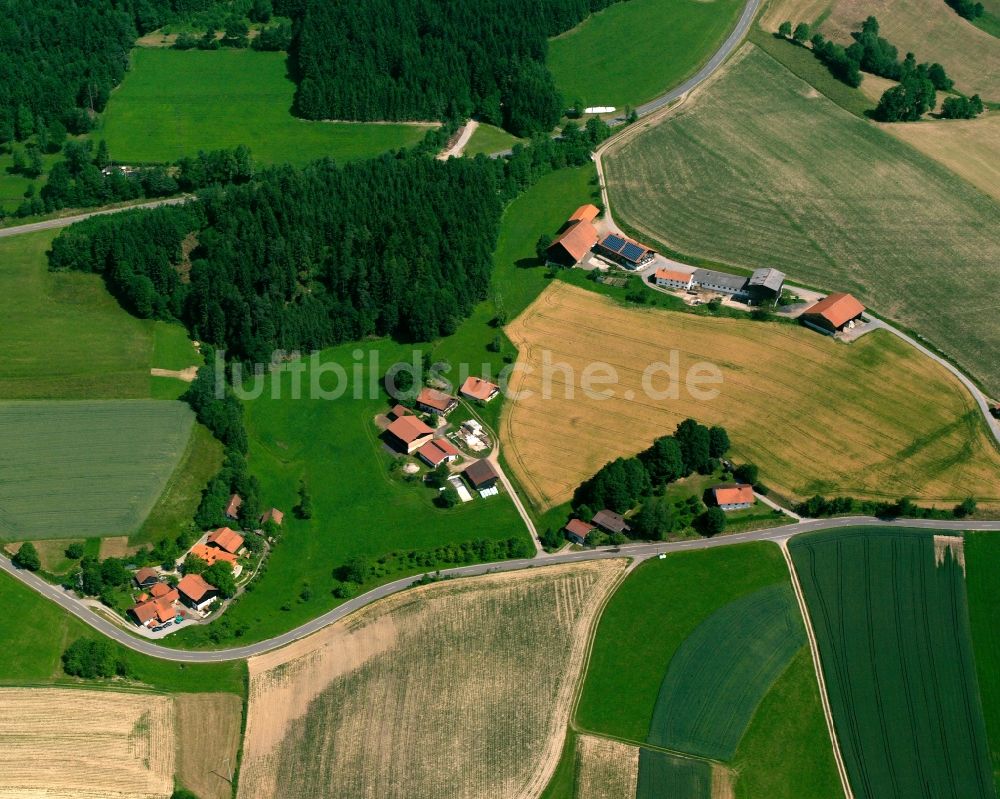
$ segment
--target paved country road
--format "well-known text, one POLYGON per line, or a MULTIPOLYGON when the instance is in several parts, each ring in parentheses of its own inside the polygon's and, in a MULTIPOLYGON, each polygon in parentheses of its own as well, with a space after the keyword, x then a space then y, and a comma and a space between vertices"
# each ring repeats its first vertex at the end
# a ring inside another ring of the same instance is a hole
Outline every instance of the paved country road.
MULTIPOLYGON (((666 543, 643 543, 541 556, 534 558, 458 567, 440 571, 441 576, 457 578, 543 566, 618 557, 628 557, 640 561, 665 553, 714 548, 755 541, 783 541, 796 534, 861 525, 872 525, 960 531, 1000 531, 1000 520, 988 521, 880 520, 873 517, 858 516, 830 519, 815 519, 759 531, 666 543)), ((12 575, 104 635, 139 653, 176 662, 197 663, 217 662, 248 658, 283 646, 320 630, 368 604, 412 586, 416 578, 411 576, 388 583, 356 597, 291 631, 260 642, 240 647, 210 651, 185 651, 169 648, 135 636, 92 611, 73 595, 44 581, 33 573, 18 569, 5 557, 0 557, 0 569, 12 575)))
POLYGON ((133 210, 154 208, 162 206, 181 204, 193 198, 192 194, 178 197, 166 198, 143 203, 113 208, 106 208, 69 216, 55 218, 27 224, 13 226, 0 229, 0 238, 13 236, 45 230, 65 227, 94 216, 104 215, 133 210))

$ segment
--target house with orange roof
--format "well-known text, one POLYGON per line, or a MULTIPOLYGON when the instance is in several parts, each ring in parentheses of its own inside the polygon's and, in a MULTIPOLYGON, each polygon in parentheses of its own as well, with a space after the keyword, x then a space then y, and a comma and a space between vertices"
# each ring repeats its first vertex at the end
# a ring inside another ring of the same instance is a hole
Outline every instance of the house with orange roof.
POLYGON ((712 488, 712 497, 717 506, 726 512, 744 509, 752 507, 755 502, 752 486, 745 484, 736 485, 720 485, 712 488))
POLYGON ((419 448, 416 452, 417 456, 426 463, 433 468, 437 467, 443 463, 449 463, 455 460, 460 454, 457 448, 446 439, 440 438, 431 440, 419 448))
POLYGON ((385 435, 391 445, 407 454, 412 454, 418 449, 433 438, 434 430, 416 416, 402 416, 394 421, 386 428, 385 435))
POLYGON ((233 555, 237 555, 244 544, 244 537, 228 527, 222 527, 210 532, 206 540, 209 546, 216 547, 224 551, 233 555))
POLYGON ((581 221, 591 223, 600 215, 600 209, 596 206, 592 204, 584 204, 577 208, 569 218, 570 223, 581 221))
POLYGON ((201 575, 188 574, 181 579, 178 585, 178 590, 181 601, 200 612, 218 598, 219 594, 218 590, 204 579, 201 575))
POLYGON ((234 574, 237 564, 237 556, 222 549, 204 544, 199 543, 192 546, 188 553, 188 557, 192 556, 200 559, 206 562, 209 566, 213 565, 217 562, 229 562, 234 568, 234 574))
POLYGON ((493 383, 478 377, 470 376, 464 381, 459 393, 468 398, 485 402, 489 402, 499 394, 499 386, 493 383))
POLYGON ((269 521, 273 521, 280 526, 283 522, 284 513, 276 508, 269 508, 261 517, 260 524, 265 524, 269 521))
POLYGON ((433 388, 424 387, 417 396, 416 401, 417 407, 428 413, 434 413, 442 415, 447 415, 458 406, 458 398, 433 388))
POLYGON ((860 319, 865 310, 864 306, 850 294, 838 292, 829 295, 816 303, 801 314, 800 320, 809 327, 825 334, 831 335, 853 325, 855 321, 860 319))
POLYGON ((139 625, 149 627, 159 625, 171 620, 178 614, 172 604, 179 599, 179 591, 161 583, 157 586, 162 586, 166 591, 147 599, 140 598, 140 600, 129 612, 139 625))
POLYGON ((565 525, 564 530, 566 538, 572 542, 581 545, 585 543, 587 535, 595 529, 595 526, 580 519, 573 518, 565 525))
POLYGON ((659 287, 675 289, 691 289, 693 285, 693 274, 674 269, 664 268, 658 268, 654 274, 654 283, 659 287))

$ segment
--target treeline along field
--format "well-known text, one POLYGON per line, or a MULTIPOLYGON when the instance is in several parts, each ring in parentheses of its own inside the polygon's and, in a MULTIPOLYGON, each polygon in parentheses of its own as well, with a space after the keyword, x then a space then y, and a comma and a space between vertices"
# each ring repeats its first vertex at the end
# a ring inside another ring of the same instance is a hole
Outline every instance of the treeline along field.
POLYGON ((797 537, 789 543, 817 638, 836 729, 853 790, 858 799, 913 799, 917 797, 995 797, 995 793, 971 641, 960 536, 956 548, 941 548, 932 532, 890 529, 859 528, 797 537))
POLYGON ((604 161, 609 192, 618 220, 683 252, 749 267, 776 267, 810 286, 853 292, 871 308, 920 333, 991 391, 998 391, 1000 316, 991 312, 1000 253, 1000 205, 948 170, 868 123, 840 109, 761 51, 748 45, 680 111, 608 154, 604 161))

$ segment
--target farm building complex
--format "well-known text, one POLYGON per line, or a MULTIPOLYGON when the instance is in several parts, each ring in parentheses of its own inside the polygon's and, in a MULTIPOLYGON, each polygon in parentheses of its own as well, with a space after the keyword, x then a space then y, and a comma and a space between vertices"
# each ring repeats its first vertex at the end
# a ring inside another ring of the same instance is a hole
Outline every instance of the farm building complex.
POLYGON ((597 252, 609 259, 629 269, 637 269, 650 263, 655 255, 655 251, 648 247, 624 236, 612 233, 604 237, 597 245, 597 252))
POLYGON ((662 268, 656 270, 650 280, 660 288, 689 290, 696 289, 719 293, 743 300, 754 305, 776 300, 780 297, 784 287, 785 274, 777 269, 763 268, 755 270, 749 278, 720 271, 698 268, 689 273, 680 269, 662 268))

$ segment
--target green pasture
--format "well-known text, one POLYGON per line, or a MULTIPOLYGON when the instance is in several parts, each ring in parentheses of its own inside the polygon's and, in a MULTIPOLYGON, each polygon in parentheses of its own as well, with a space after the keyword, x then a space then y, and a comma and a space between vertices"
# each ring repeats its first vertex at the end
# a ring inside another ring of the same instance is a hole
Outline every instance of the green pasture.
MULTIPOLYGON (((431 572, 445 565, 433 560, 408 561, 391 557, 395 553, 417 550, 423 553, 441 546, 482 539, 501 540, 520 538, 527 542, 527 532, 507 494, 480 499, 444 511, 432 503, 434 492, 418 482, 408 483, 389 471, 394 460, 378 437, 374 419, 389 408, 389 399, 379 390, 380 379, 391 364, 412 358, 412 349, 383 339, 325 350, 321 354, 324 369, 303 373, 300 399, 294 397, 291 374, 282 374, 278 399, 273 398, 271 377, 259 398, 245 401, 245 415, 250 441, 249 464, 260 481, 262 503, 286 511, 282 533, 254 587, 218 621, 243 629, 242 643, 271 637, 317 616, 342 601, 331 593, 336 584, 332 573, 356 556, 366 558, 373 571, 367 587, 406 575, 431 572), (313 376, 322 390, 334 392, 337 381, 331 370, 339 363, 349 377, 352 386, 338 399, 311 398, 313 376), (311 520, 298 519, 292 511, 298 502, 298 487, 304 479, 311 495, 314 511, 311 520), (352 381, 356 363, 361 382, 352 381), (371 358, 377 359, 378 368, 370 368, 371 358)), ((207 645, 212 627, 184 629, 168 640, 183 646, 207 645)))
POLYGON ((105 139, 114 160, 133 163, 173 161, 198 152, 247 145, 258 163, 303 163, 326 156, 342 161, 364 158, 417 143, 427 131, 427 125, 344 123, 308 121, 293 117, 290 112, 295 87, 287 75, 285 53, 229 49, 214 51, 179 51, 166 48, 138 48, 133 51, 131 70, 112 97, 93 137, 105 139))
POLYGON ((107 291, 100 277, 87 273, 49 273, 45 254, 58 231, 45 231, 0 239, 0 294, 4 299, 4 323, 0 331, 0 341, 5 355, 0 363, 0 396, 4 399, 78 399, 143 398, 149 397, 149 373, 153 351, 149 322, 131 317, 107 291))
POLYGON ((967 534, 965 544, 969 614, 981 699, 993 765, 994 782, 1000 794, 1000 604, 997 599, 1000 588, 1000 534, 989 532, 967 534))
POLYGON ((144 521, 178 463, 190 437, 194 416, 186 404, 145 400, 114 401, 49 401, 0 403, 0 496, 0 537, 11 540, 125 535, 134 532, 144 521))
POLYGON ((550 41, 547 64, 568 105, 579 99, 584 105, 636 106, 665 92, 696 72, 720 46, 734 27, 744 5, 742 0, 627 0, 591 15, 578 26, 550 41))
POLYGON ((843 793, 833 756, 832 745, 823 714, 812 658, 808 646, 804 644, 762 700, 738 747, 732 766, 737 775, 735 786, 735 799, 803 799, 843 799, 843 793))
POLYGON ((828 693, 847 770, 856 798, 868 799, 996 796, 972 647, 963 568, 949 553, 936 558, 932 532, 902 529, 856 528, 796 537, 790 545, 818 641, 828 693))
POLYGON ((518 138, 498 127, 484 123, 480 123, 472 135, 464 150, 464 155, 473 156, 480 154, 490 154, 510 149, 517 143, 526 143, 525 139, 518 138))
POLYGON ((655 706, 647 742, 656 746, 717 760, 730 761, 761 699, 805 641, 804 630, 795 597, 788 583, 768 586, 726 604, 706 619, 685 639, 672 658, 655 706))
POLYGON ((808 285, 854 293, 867 305, 922 335, 990 390, 1000 391, 1000 315, 993 313, 995 288, 1000 268, 1000 205, 940 165, 875 126, 837 106, 760 49, 748 44, 688 108, 626 142, 604 159, 606 178, 617 218, 642 236, 665 242, 678 251, 744 267, 776 267, 808 285))
POLYGON ((688 758, 683 758, 661 751, 641 748, 639 755, 639 768, 636 799, 664 799, 664 797, 677 797, 677 799, 709 799, 713 796, 711 766, 705 761, 688 758))
POLYGON ((638 742, 647 741, 662 683, 670 665, 686 640, 717 611, 733 601, 768 586, 788 584, 787 568, 777 545, 759 542, 706 550, 676 553, 641 564, 623 583, 609 601, 599 623, 576 715, 579 728, 638 742))

